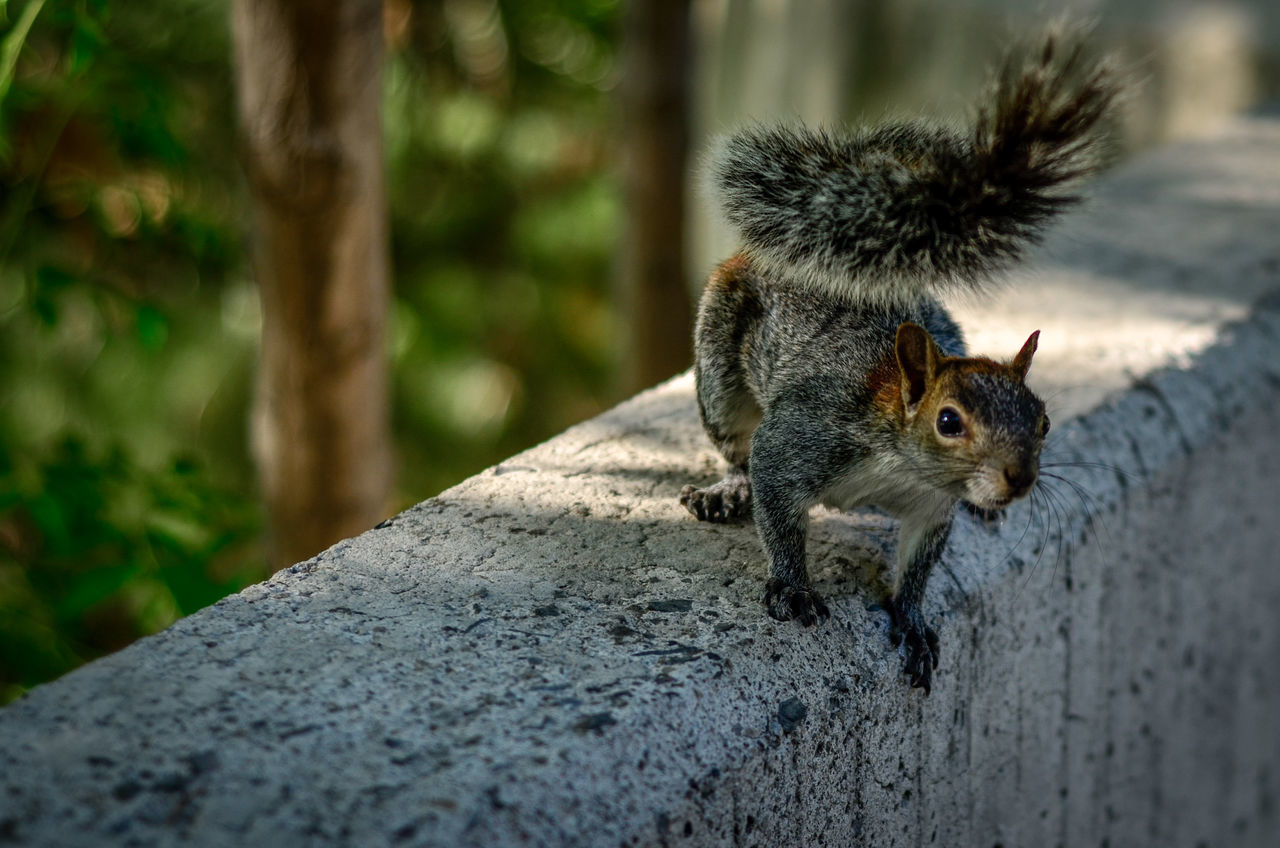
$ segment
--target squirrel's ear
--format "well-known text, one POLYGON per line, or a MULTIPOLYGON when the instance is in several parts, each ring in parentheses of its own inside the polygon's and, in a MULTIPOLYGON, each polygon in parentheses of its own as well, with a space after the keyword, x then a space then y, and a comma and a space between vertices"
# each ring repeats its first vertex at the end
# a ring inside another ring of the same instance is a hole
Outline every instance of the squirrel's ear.
POLYGON ((916 324, 907 322, 900 325, 896 334, 895 351, 902 379, 901 388, 904 402, 909 409, 919 404, 934 379, 941 353, 927 330, 916 324))
POLYGON ((1025 379, 1031 365, 1033 356, 1038 346, 1038 338, 1040 331, 1036 330, 1031 334, 1011 363, 1010 367, 1021 379, 1025 379))

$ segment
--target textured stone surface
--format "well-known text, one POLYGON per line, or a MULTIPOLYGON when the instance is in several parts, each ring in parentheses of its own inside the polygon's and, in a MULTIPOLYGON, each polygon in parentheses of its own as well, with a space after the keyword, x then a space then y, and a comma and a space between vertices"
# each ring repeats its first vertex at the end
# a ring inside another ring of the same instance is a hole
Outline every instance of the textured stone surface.
POLYGON ((943 641, 932 697, 906 688, 877 603, 894 524, 875 512, 817 515, 811 535, 812 570, 834 616, 816 630, 770 621, 759 603, 766 567, 753 527, 697 524, 675 502, 684 482, 712 480, 721 469, 697 422, 689 378, 679 378, 487 471, 360 536, 0 710, 0 845, 442 845, 1275 845, 1280 837, 1280 567, 1280 527, 1274 499, 1280 456, 1273 433, 1280 393, 1280 300, 1259 298, 1280 287, 1280 124, 1256 118, 1213 140, 1171 148, 1124 169, 1046 252, 1045 266, 993 304, 963 310, 974 347, 1009 356, 1031 328, 1045 329, 1034 373, 1055 411, 1046 488, 992 529, 961 518, 925 608, 943 641))

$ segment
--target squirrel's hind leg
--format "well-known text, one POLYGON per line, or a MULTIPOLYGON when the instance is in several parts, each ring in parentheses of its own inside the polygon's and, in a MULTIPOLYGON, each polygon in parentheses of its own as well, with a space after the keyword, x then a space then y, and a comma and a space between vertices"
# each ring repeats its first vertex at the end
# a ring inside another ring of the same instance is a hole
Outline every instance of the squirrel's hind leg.
POLYGON ((680 501, 698 520, 720 522, 749 518, 752 513, 752 494, 749 470, 752 437, 762 418, 762 411, 748 384, 740 346, 743 333, 741 304, 749 296, 720 270, 704 293, 696 333, 697 358, 695 368, 698 405, 701 422, 709 438, 728 463, 729 470, 724 479, 708 487, 685 486, 680 493, 680 501))

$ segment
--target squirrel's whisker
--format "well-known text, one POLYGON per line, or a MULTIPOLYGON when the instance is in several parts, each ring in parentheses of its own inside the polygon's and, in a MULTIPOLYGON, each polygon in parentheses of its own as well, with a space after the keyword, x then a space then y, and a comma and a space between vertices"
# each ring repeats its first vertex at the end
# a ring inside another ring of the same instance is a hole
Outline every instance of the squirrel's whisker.
POLYGON ((1085 513, 1084 518, 1086 526, 1092 534, 1101 547, 1103 543, 1094 526, 1095 522, 1100 525, 1110 541, 1111 535, 1101 503, 1097 496, 1080 483, 1063 475, 1042 471, 1042 477, 1053 479, 1069 486, 1074 494, 1080 501, 1085 513))
POLYGON ((1041 468, 1064 468, 1069 467, 1086 468, 1107 470, 1129 479, 1137 478, 1137 475, 1118 466, 1113 464, 1090 461, 1056 461, 1058 462, 1041 463, 1041 468))

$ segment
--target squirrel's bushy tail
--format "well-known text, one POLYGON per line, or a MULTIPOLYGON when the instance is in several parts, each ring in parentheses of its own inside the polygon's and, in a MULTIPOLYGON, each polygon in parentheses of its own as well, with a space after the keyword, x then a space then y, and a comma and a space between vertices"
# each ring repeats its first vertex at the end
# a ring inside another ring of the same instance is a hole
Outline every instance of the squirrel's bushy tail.
POLYGON ((969 134, 922 123, 889 124, 844 136, 788 126, 750 128, 720 139, 707 161, 710 181, 729 221, 739 230, 749 254, 770 275, 863 302, 909 301, 954 287, 976 288, 1017 261, 1055 215, 1077 200, 1069 185, 1099 168, 1106 122, 1121 86, 1110 64, 1088 62, 1082 52, 1081 35, 1047 34, 1031 59, 1008 59, 995 81, 993 93, 969 134))

